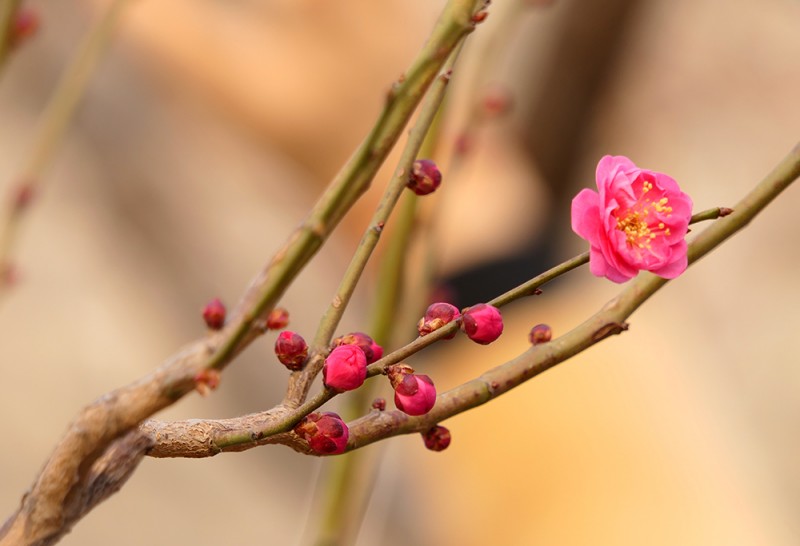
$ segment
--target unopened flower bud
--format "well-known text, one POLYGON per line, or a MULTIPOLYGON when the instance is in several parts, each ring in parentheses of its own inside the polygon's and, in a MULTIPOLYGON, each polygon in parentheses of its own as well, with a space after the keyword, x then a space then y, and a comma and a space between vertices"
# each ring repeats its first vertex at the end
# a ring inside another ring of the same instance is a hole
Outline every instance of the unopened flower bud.
POLYGON ((532 345, 536 345, 548 342, 552 339, 552 330, 549 325, 543 324, 538 324, 531 328, 529 335, 529 340, 532 345))
POLYGON ((383 398, 377 398, 373 400, 371 407, 379 411, 384 411, 386 407, 386 400, 383 398))
POLYGON ((308 346, 303 337, 294 332, 286 330, 280 333, 277 338, 274 347, 275 353, 279 361, 289 369, 295 371, 301 370, 308 356, 308 346))
POLYGON ((328 455, 339 454, 345 451, 349 435, 349 429, 342 419, 336 413, 330 412, 310 413, 294 427, 294 432, 300 437, 307 441, 311 450, 320 455, 328 455))
POLYGON ((270 330, 279 330, 285 328, 289 323, 289 314, 287 310, 283 308, 274 308, 269 314, 266 320, 266 328, 270 330))
MULTIPOLYGON (((454 306, 448 303, 438 302, 430 305, 427 309, 425 314, 418 323, 418 331, 420 336, 426 335, 459 318, 460 314, 459 310, 454 306)), ((456 333, 455 331, 450 335, 447 336, 443 339, 452 339, 456 333)))
POLYGON ((355 389, 362 385, 366 378, 366 371, 367 361, 363 350, 357 346, 346 344, 334 348, 326 359, 323 368, 323 378, 325 386, 338 391, 347 391, 355 389))
POLYGON ((13 209, 22 210, 28 207, 33 199, 35 194, 33 186, 29 184, 21 184, 14 189, 12 198, 13 202, 13 209))
POLYGON ((435 404, 436 400, 436 391, 432 380, 426 375, 419 375, 412 373, 400 374, 394 380, 390 375, 390 380, 395 390, 395 404, 398 409, 409 415, 416 416, 423 415, 429 412, 435 404))
POLYGON ((433 161, 426 159, 421 159, 414 162, 411 173, 408 180, 407 185, 412 191, 418 195, 425 195, 431 193, 437 189, 441 183, 442 179, 442 175, 437 166, 433 161))
POLYGON ((427 449, 438 452, 444 450, 450 445, 451 439, 451 433, 447 428, 439 425, 436 425, 424 433, 421 433, 425 445, 427 449))
POLYGON ((195 386, 195 390, 202 396, 207 396, 210 392, 214 390, 219 386, 221 378, 219 371, 212 369, 204 369, 197 373, 194 378, 195 386))
POLYGON ((487 304, 478 304, 465 310, 462 319, 462 327, 469 338, 480 344, 488 344, 496 340, 503 333, 503 324, 502 317, 499 310, 494 306, 487 304))
POLYGON ((40 19, 38 13, 31 9, 19 8, 14 16, 14 20, 11 27, 9 39, 12 47, 16 47, 25 41, 33 37, 37 32, 40 25, 40 19))
POLYGON ((218 330, 222 328, 225 322, 226 314, 226 309, 222 302, 217 298, 215 298, 205 306, 203 313, 203 317, 208 327, 213 330, 218 330))
POLYGON ((370 336, 362 332, 354 332, 338 338, 334 339, 332 346, 336 347, 344 345, 353 345, 362 349, 367 360, 367 364, 371 364, 381 358, 383 354, 383 350, 381 346, 376 343, 370 336))
POLYGON ((511 109, 513 105, 513 100, 511 95, 507 88, 499 85, 495 85, 486 89, 482 101, 482 108, 484 116, 494 118, 507 114, 511 109))

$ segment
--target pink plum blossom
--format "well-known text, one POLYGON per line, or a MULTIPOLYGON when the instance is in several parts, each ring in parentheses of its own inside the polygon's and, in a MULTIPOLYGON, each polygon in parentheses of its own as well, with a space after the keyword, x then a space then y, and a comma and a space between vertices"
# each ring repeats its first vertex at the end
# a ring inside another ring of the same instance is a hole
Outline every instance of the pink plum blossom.
POLYGON ((330 388, 339 391, 349 391, 359 387, 365 382, 367 371, 367 360, 363 350, 359 346, 346 344, 333 349, 326 359, 323 368, 323 376, 324 384, 330 388))
POLYGON ((485 345, 493 342, 503 333, 503 323, 500 311, 492 305, 480 303, 467 309, 463 312, 462 327, 469 338, 477 343, 485 345))
POLYGON ((590 271, 597 276, 603 276, 614 282, 620 283, 635 277, 639 270, 646 270, 664 278, 671 279, 681 274, 687 267, 687 245, 685 240, 693 206, 691 198, 681 191, 675 180, 665 174, 638 168, 625 156, 604 156, 597 165, 596 180, 598 191, 583 189, 572 201, 572 230, 590 243, 590 271))

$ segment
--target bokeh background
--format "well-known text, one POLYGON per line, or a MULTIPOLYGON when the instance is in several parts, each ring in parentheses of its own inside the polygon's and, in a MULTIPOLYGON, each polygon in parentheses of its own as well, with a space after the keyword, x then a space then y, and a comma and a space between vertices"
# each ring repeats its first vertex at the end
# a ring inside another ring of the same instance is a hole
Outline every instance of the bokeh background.
MULTIPOLYGON (((233 2, 131 1, 20 235, 16 260, 21 280, 0 304, 0 436, 0 514, 11 514, 70 418, 92 398, 145 374, 186 342, 204 334, 200 308, 215 295, 231 304, 297 223, 373 123, 386 90, 417 53, 444 2, 395 0, 254 0, 233 2)), ((382 459, 358 544, 667 544, 788 545, 800 542, 800 369, 795 342, 800 323, 799 188, 791 188, 748 228, 665 288, 632 317, 630 332, 607 341, 484 407, 450 419, 453 443, 444 453, 427 452, 416 435, 366 448, 382 459)), ((569 228, 569 201, 579 188, 593 185, 594 164, 606 153, 627 155, 641 166, 671 174, 694 199, 697 209, 732 205, 792 147, 800 134, 800 4, 795 0, 613 0, 496 3, 466 49, 456 72, 441 149, 443 165, 471 109, 487 88, 507 88, 515 102, 509 116, 485 121, 471 134, 471 152, 433 197, 440 269, 450 295, 464 305, 485 299, 584 249, 569 228)), ((313 491, 329 463, 271 446, 204 460, 146 460, 123 490, 80 522, 62 544, 301 544, 312 540, 320 508, 313 491)), ((44 22, 38 36, 17 53, 0 78, 0 189, 7 193, 32 143, 38 115, 78 43, 107 1, 30 2, 44 22)), ((446 390, 525 350, 529 326, 545 321, 562 334, 614 295, 619 288, 580 269, 536 298, 514 304, 506 313, 506 333, 492 346, 479 347, 460 337, 411 361, 446 390)), ((158 418, 228 417, 269 408, 281 399, 286 373, 271 353, 273 333, 258 341, 224 374, 221 388, 208 398, 190 396, 158 418)), ((397 156, 284 298, 294 329, 310 336, 336 285, 397 156)), ((371 295, 380 285, 370 277, 346 316, 341 331, 367 328, 371 295)))

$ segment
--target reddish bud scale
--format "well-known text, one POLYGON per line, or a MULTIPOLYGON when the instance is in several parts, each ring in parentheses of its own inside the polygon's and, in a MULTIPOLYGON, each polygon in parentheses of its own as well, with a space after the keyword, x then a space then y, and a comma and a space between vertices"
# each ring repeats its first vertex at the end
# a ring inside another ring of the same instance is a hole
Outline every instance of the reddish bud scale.
POLYGON ((529 335, 529 340, 532 345, 536 345, 548 342, 552 339, 552 330, 549 325, 543 324, 538 324, 531 328, 529 335))
POLYGON ((395 388, 395 404, 398 409, 409 415, 416 416, 427 414, 434 407, 436 400, 436 392, 435 387, 431 379, 426 375, 407 374, 395 388))
MULTIPOLYGON (((418 332, 420 336, 424 336, 459 318, 461 315, 458 309, 450 303, 438 302, 430 305, 427 309, 425 314, 418 323, 418 332)), ((442 339, 452 339, 456 334, 455 330, 452 334, 445 337, 442 339)))
POLYGON ((210 392, 214 390, 219 386, 221 378, 219 371, 212 369, 207 369, 199 372, 194 376, 195 386, 195 390, 202 396, 207 396, 210 392))
POLYGON ((368 365, 380 359, 383 355, 383 348, 379 345, 368 335, 362 332, 354 332, 333 340, 332 347, 338 347, 344 345, 352 345, 361 348, 367 360, 368 365))
POLYGON ((440 186, 442 179, 442 175, 437 166, 433 161, 425 159, 421 159, 414 162, 407 184, 408 188, 418 195, 426 195, 433 192, 440 186))
POLYGON ((288 330, 280 333, 276 340, 274 348, 278 360, 289 369, 293 371, 298 371, 302 369, 308 355, 308 346, 303 337, 296 333, 288 330))
POLYGON ((372 403, 371 407, 379 411, 384 411, 386 407, 386 400, 383 398, 376 398, 372 403))
POLYGON ((226 314, 226 309, 223 303, 217 298, 215 298, 204 307, 203 314, 203 318, 209 328, 213 330, 218 330, 222 328, 225 322, 226 314))
POLYGON ((289 322, 289 314, 287 310, 282 308, 274 308, 269 314, 266 321, 266 327, 270 330, 279 330, 288 326, 289 322))
POLYGON ((326 386, 337 391, 348 391, 360 387, 366 379, 366 369, 367 363, 364 351, 357 346, 348 344, 334 348, 326 359, 323 368, 323 381, 326 386))
POLYGON ((447 428, 439 425, 436 425, 424 433, 421 433, 425 445, 427 449, 437 452, 442 451, 450 445, 451 439, 451 433, 447 428))
POLYGON ((488 304, 478 304, 465 310, 462 319, 462 327, 468 337, 477 343, 482 344, 488 344, 496 340, 503 333, 503 323, 501 314, 497 308, 488 304))
POLYGON ((345 452, 349 435, 349 429, 342 419, 335 412, 310 413, 294 427, 294 432, 300 437, 307 441, 311 450, 320 455, 331 455, 345 452))

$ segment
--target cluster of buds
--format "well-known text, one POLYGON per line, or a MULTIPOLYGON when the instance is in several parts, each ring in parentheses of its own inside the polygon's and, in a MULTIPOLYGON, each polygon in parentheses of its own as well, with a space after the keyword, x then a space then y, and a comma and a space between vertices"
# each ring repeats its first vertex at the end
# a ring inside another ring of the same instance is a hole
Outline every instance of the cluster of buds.
POLYGON ((395 391, 395 404, 398 409, 409 415, 415 416, 424 415, 432 409, 436 401, 436 390, 432 381, 428 376, 415 374, 413 368, 405 364, 395 364, 387 367, 386 372, 392 386, 395 391))
MULTIPOLYGON (((497 308, 488 304, 478 304, 466 309, 462 315, 455 306, 444 302, 438 302, 430 305, 417 325, 420 336, 424 336, 441 328, 451 322, 461 319, 461 327, 468 337, 479 344, 488 344, 494 341, 502 334, 503 328, 502 316, 497 308)), ((442 339, 450 339, 456 335, 455 331, 442 339)))
POLYGON ((331 455, 343 453, 346 448, 349 435, 349 430, 347 426, 337 413, 329 412, 315 413, 308 414, 295 426, 294 432, 308 443, 311 450, 320 455, 331 455))

